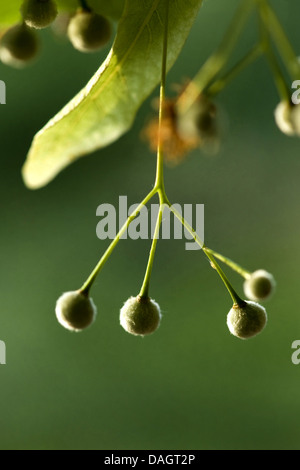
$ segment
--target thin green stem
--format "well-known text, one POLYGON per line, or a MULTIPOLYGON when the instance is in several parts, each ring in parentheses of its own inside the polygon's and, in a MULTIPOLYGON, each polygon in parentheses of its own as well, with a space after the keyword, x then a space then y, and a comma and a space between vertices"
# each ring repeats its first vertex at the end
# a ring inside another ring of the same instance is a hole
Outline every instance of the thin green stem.
POLYGON ((213 266, 217 271, 229 293, 234 303, 241 306, 244 302, 238 295, 232 286, 225 274, 220 267, 214 258, 211 250, 205 247, 204 242, 200 238, 196 232, 185 219, 170 203, 169 208, 182 224, 186 229, 193 237, 195 242, 201 247, 213 266))
MULTIPOLYGON (((155 194, 159 193, 160 203, 160 209, 156 227, 155 234, 151 249, 146 273, 140 296, 148 295, 149 286, 159 231, 162 219, 163 205, 164 201, 167 199, 165 191, 163 168, 163 156, 162 139, 160 134, 159 140, 157 160, 156 179, 155 184, 153 189, 138 206, 131 216, 129 216, 124 224, 101 258, 99 262, 87 280, 83 285, 80 290, 84 295, 88 296, 90 290, 98 275, 113 252, 120 240, 122 236, 126 231, 133 220, 136 218, 143 206, 145 206, 155 194)), ((160 92, 160 130, 163 119, 165 94, 167 67, 168 28, 169 16, 169 0, 167 1, 164 33, 162 67, 161 89, 160 92)), ((87 2, 84 0, 79 0, 83 9, 89 9, 87 2)))
MULTIPOLYGON (((195 230, 176 209, 176 208, 171 205, 169 201, 165 201, 169 208, 186 229, 193 237, 194 241, 201 247, 207 256, 208 254, 217 258, 230 267, 244 278, 248 278, 251 272, 243 268, 228 258, 224 256, 205 246, 204 241, 200 239, 200 238, 195 230)), ((213 264, 216 264, 215 260, 213 264)))
POLYGON ((163 51, 162 56, 161 79, 160 94, 159 117, 159 134, 158 138, 157 161, 157 170, 156 175, 155 188, 164 192, 165 194, 164 173, 163 144, 162 133, 162 125, 164 117, 164 106, 166 94, 166 88, 167 66, 168 43, 169 23, 169 0, 168 0, 166 6, 165 23, 164 28, 163 51))
POLYGON ((146 205, 156 193, 156 189, 153 189, 138 206, 131 216, 129 216, 115 238, 111 243, 103 255, 93 271, 87 280, 83 285, 80 290, 83 294, 88 295, 91 288, 98 275, 102 269, 116 247, 120 240, 122 236, 126 231, 131 223, 137 216, 142 208, 142 207, 146 205))
POLYGON ((162 218, 164 208, 164 204, 167 199, 164 180, 164 166, 163 149, 162 126, 164 116, 166 89, 167 65, 168 44, 169 24, 169 0, 166 1, 166 6, 164 30, 163 47, 161 73, 160 100, 159 111, 159 134, 158 138, 157 161, 156 178, 154 187, 154 191, 159 195, 160 206, 153 240, 151 248, 144 280, 140 293, 140 297, 148 298, 149 294, 149 289, 153 266, 162 218))
POLYGON ((195 230, 176 209, 167 199, 166 203, 171 211, 182 224, 186 229, 192 236, 194 240, 200 247, 202 249, 204 245, 204 241, 200 238, 195 230))
POLYGON ((278 60, 273 48, 270 38, 269 31, 266 29, 265 24, 261 10, 261 6, 259 9, 259 23, 261 42, 263 50, 267 58, 280 98, 284 101, 290 101, 290 91, 278 60))
POLYGON ((230 81, 231 82, 245 69, 258 59, 263 53, 263 49, 261 43, 257 43, 251 49, 238 63, 221 78, 217 80, 209 87, 207 91, 207 95, 212 98, 218 94, 229 85, 230 81))
POLYGON ((240 36, 243 31, 245 24, 254 8, 253 0, 246 0, 241 3, 219 47, 214 54, 210 56, 208 60, 203 65, 198 73, 182 94, 178 101, 178 106, 182 108, 183 111, 191 106, 205 90, 226 65, 240 36))
POLYGON ((210 250, 207 250, 206 247, 203 247, 203 251, 207 256, 212 264, 212 266, 216 269, 224 284, 230 294, 233 301, 235 305, 241 305, 245 302, 241 299, 233 288, 231 284, 225 274, 216 261, 210 250))
POLYGON ((205 247, 206 251, 221 261, 244 278, 247 279, 251 274, 251 272, 243 268, 239 265, 230 259, 222 255, 207 247, 205 247))
POLYGON ((164 208, 164 206, 160 204, 160 207, 154 234, 147 267, 143 284, 139 295, 143 298, 148 298, 149 296, 149 289, 152 272, 157 244, 159 237, 160 226, 161 226, 164 208))
POLYGON ((294 80, 299 79, 300 71, 300 65, 296 54, 281 24, 275 12, 267 0, 256 0, 258 5, 261 17, 264 23, 266 28, 273 39, 276 45, 284 63, 289 73, 294 80))

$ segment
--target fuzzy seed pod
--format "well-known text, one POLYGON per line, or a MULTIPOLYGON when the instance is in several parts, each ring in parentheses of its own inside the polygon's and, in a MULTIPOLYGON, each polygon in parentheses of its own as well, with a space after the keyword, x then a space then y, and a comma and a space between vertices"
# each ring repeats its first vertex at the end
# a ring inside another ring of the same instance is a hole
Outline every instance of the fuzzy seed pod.
POLYGON ((54 0, 25 0, 21 7, 21 13, 25 22, 29 27, 37 29, 42 29, 47 27, 53 23, 57 16, 58 12, 56 4, 54 0))
POLYGON ((61 325, 70 331, 79 332, 89 327, 95 320, 97 313, 97 309, 92 299, 83 294, 79 291, 71 291, 63 294, 58 300, 56 306, 56 317, 61 325))
POLYGON ((244 283, 244 292, 247 298, 253 301, 258 301, 265 300, 270 297, 275 287, 275 282, 274 278, 271 274, 264 270, 257 270, 248 277, 244 283))
POLYGON ((300 105, 296 105, 288 101, 280 102, 275 111, 275 120, 278 127, 283 133, 289 136, 300 136, 300 105))
POLYGON ((93 52, 98 50, 104 46, 110 39, 112 32, 111 24, 105 17, 89 11, 79 10, 75 16, 70 21, 68 28, 68 36, 75 49, 76 49, 82 52, 93 52))
POLYGON ((37 36, 34 32, 24 25, 17 25, 7 30, 5 34, 2 37, 0 43, 0 60, 7 65, 9 65, 17 68, 21 68, 25 66, 37 56, 39 48, 39 41, 37 36))
POLYGON ((138 336, 142 336, 151 334, 159 327, 161 319, 161 313, 159 305, 153 300, 149 298, 143 298, 138 296, 136 297, 132 297, 128 299, 122 308, 120 314, 120 325, 129 333, 138 336))
POLYGON ((217 111, 216 107, 205 95, 201 95, 197 101, 184 113, 178 113, 177 118, 177 132, 183 139, 194 140, 198 140, 203 143, 216 138, 218 134, 216 115, 217 111))
POLYGON ((267 321, 267 314, 265 308, 257 303, 250 301, 246 301, 239 305, 235 304, 228 314, 227 319, 227 325, 231 333, 235 336, 241 339, 247 339, 255 336, 261 332, 266 325, 267 321))

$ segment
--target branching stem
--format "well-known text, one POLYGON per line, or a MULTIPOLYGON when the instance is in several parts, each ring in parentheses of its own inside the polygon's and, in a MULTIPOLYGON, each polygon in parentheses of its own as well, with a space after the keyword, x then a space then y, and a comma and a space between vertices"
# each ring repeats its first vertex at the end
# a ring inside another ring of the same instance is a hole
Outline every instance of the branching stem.
MULTIPOLYGON (((235 304, 244 304, 242 300, 233 288, 225 274, 218 264, 216 258, 220 260, 246 279, 251 273, 229 259, 207 247, 193 228, 169 201, 165 190, 164 173, 164 156, 162 128, 164 119, 166 88, 168 41, 169 25, 169 0, 167 0, 166 5, 162 60, 159 117, 159 131, 157 155, 156 176, 154 187, 128 218, 115 238, 111 243, 90 276, 81 288, 81 292, 87 296, 95 280, 133 220, 137 217, 142 208, 157 194, 159 198, 159 211, 145 275, 140 292, 141 297, 148 298, 150 282, 164 209, 167 206, 202 249, 209 260, 212 267, 217 271, 235 304)), ((225 66, 249 16, 256 4, 261 6, 265 0, 245 0, 238 10, 229 30, 217 52, 205 63, 195 80, 185 92, 191 101, 210 85, 213 80, 225 66)), ((222 89, 244 68, 255 60, 262 52, 267 45, 270 62, 275 63, 271 58, 269 44, 264 36, 259 44, 255 45, 243 59, 230 71, 224 76, 213 84, 209 90, 211 95, 218 93, 222 89)), ((79 0, 83 8, 89 8, 85 0, 79 0)), ((277 27, 277 38, 281 35, 281 31, 277 27)), ((284 47, 287 51, 287 43, 284 47)), ((276 19, 272 18, 273 24, 276 19)))

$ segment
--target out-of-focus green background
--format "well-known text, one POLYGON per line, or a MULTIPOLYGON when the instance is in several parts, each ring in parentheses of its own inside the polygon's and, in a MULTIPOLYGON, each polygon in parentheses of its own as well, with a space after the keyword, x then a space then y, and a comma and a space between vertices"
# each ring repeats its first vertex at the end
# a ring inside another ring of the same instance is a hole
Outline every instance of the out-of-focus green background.
MULTIPOLYGON (((269 317, 268 328, 259 336, 246 342, 229 335, 225 317, 231 307, 230 297, 202 252, 186 252, 181 241, 160 241, 151 282, 152 295, 161 305, 164 315, 159 332, 145 339, 129 336, 119 325, 119 309, 127 298, 138 293, 144 274, 149 248, 149 241, 122 241, 101 274, 93 290, 93 298, 100 310, 96 325, 82 334, 70 334, 58 325, 54 313, 56 299, 62 292, 79 288, 108 244, 96 238, 96 207, 102 203, 118 204, 119 195, 127 195, 130 203, 138 202, 152 186, 156 160, 139 137, 151 110, 151 99, 143 105, 132 131, 111 146, 75 163, 46 188, 33 193, 24 187, 20 171, 33 136, 91 77, 107 53, 81 56, 68 43, 53 37, 50 30, 42 34, 43 54, 36 64, 23 71, 15 71, 0 64, 0 78, 7 83, 7 105, 0 106, 0 221, 0 340, 6 341, 8 365, 0 367, 0 449, 178 449, 300 449, 300 367, 291 362, 291 343, 300 337, 299 286, 299 200, 300 140, 286 138, 275 126, 273 112, 279 99, 266 62, 260 59, 216 99, 226 122, 222 150, 216 158, 194 152, 183 165, 166 170, 167 189, 172 203, 205 203, 205 234, 207 244, 250 269, 265 268, 273 273, 277 281, 277 293, 265 304, 269 317)), ((239 1, 208 0, 204 5, 183 52, 169 76, 169 87, 192 76, 220 41, 239 1)), ((299 1, 273 2, 295 48, 299 50, 299 1)), ((255 23, 251 23, 238 47, 244 51, 253 43, 255 23)), ((242 294, 242 280, 225 268, 236 289, 242 294)))

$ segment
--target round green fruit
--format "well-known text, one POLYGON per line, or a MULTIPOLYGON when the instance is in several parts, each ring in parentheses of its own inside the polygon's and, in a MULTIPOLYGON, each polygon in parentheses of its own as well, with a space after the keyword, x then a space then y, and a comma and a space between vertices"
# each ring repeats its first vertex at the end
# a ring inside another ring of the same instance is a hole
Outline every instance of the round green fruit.
POLYGON ((57 16, 58 12, 57 7, 55 1, 51 0, 25 0, 21 7, 21 13, 23 17, 24 21, 29 27, 38 29, 42 29, 47 27, 53 23, 57 16))
POLYGON ((68 36, 75 49, 76 49, 82 52, 93 52, 98 50, 108 43, 107 42, 111 39, 112 29, 110 22, 105 17, 89 11, 80 10, 70 21, 68 28, 68 36))
POLYGON ((36 33, 29 29, 29 28, 22 24, 23 25, 17 25, 9 29, 2 37, 0 43, 0 60, 6 64, 18 68, 24 67, 37 56, 39 49, 39 41, 36 33))
POLYGON ((144 298, 140 296, 132 297, 127 300, 120 312, 120 325, 129 333, 136 336, 143 336, 151 334, 156 331, 160 324, 161 318, 161 313, 159 305, 153 300, 149 298, 144 298))
POLYGON ((254 272, 247 278, 244 284, 244 292, 247 298, 253 301, 258 301, 265 300, 271 296, 275 287, 275 282, 274 278, 271 274, 266 271, 261 269, 254 272))
POLYGON ((93 302, 93 300, 79 291, 72 291, 63 294, 58 300, 56 306, 56 317, 61 325, 70 331, 79 332, 91 326, 95 320, 97 313, 97 309, 93 302))
POLYGON ((186 111, 182 112, 178 108, 177 123, 177 131, 181 138, 191 140, 199 140, 200 143, 217 138, 217 111, 216 107, 205 95, 201 95, 186 111))
POLYGON ((227 319, 227 325, 231 333, 235 336, 241 339, 248 339, 255 336, 261 332, 265 327, 267 323, 267 316, 265 308, 258 304, 254 302, 250 301, 246 301, 239 305, 235 304, 228 314, 227 319))

